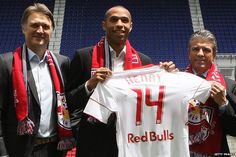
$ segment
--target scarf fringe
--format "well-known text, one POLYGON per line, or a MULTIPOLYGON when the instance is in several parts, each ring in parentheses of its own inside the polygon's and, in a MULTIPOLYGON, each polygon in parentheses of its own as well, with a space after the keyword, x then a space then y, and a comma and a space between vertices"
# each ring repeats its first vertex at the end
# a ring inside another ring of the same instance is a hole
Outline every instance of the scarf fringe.
MULTIPOLYGON (((13 55, 12 72, 12 79, 15 108, 16 110, 16 116, 18 121, 17 132, 18 135, 33 135, 35 125, 34 122, 29 119, 28 112, 28 106, 27 83, 27 74, 23 71, 27 71, 26 61, 26 57, 27 49, 26 45, 24 43, 23 47, 24 48, 20 47, 15 50, 13 55)), ((46 50, 48 63, 49 67, 49 71, 51 75, 53 84, 55 88, 57 103, 57 108, 56 113, 57 111, 58 127, 58 132, 60 139, 68 138, 72 138, 73 135, 72 132, 70 120, 69 113, 64 92, 64 83, 60 67, 55 56, 48 50, 46 50)))
POLYGON ((59 141, 57 148, 57 149, 62 151, 63 150, 69 150, 73 148, 74 148, 76 143, 74 138, 64 138, 66 139, 61 139, 63 140, 59 141))
POLYGON ((33 133, 33 129, 35 125, 34 125, 33 121, 31 121, 28 117, 23 120, 19 122, 18 123, 17 130, 17 134, 20 135, 32 135, 33 133))

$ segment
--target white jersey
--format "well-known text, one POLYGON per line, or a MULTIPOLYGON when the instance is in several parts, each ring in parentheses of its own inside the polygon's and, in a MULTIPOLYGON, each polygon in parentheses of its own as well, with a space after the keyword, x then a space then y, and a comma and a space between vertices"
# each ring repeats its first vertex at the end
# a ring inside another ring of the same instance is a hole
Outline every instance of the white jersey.
POLYGON ((204 103, 209 96, 210 88, 210 83, 192 74, 181 72, 170 73, 161 69, 157 66, 153 66, 153 67, 141 69, 124 71, 118 73, 114 73, 112 77, 105 82, 98 84, 90 98, 84 111, 85 113, 94 117, 103 123, 107 123, 109 117, 111 113, 115 112, 117 117, 116 130, 117 128, 117 143, 119 151, 119 157, 189 157, 188 132, 188 128, 186 124, 188 120, 188 101, 192 98, 196 99, 204 103))

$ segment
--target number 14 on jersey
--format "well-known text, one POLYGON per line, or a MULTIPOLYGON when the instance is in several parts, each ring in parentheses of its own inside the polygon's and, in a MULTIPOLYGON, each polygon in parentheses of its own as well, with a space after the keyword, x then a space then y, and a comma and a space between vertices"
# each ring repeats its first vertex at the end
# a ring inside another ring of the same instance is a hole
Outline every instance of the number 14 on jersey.
POLYGON ((133 91, 136 92, 137 96, 137 102, 136 107, 137 105, 136 114, 136 126, 141 125, 142 119, 141 115, 142 111, 142 106, 155 107, 156 107, 156 124, 161 124, 162 118, 162 114, 163 102, 165 91, 165 86, 161 85, 159 87, 158 97, 157 100, 151 100, 151 94, 157 92, 152 92, 153 88, 152 90, 149 88, 142 89, 138 88, 132 88, 133 91), (145 97, 142 96, 145 95, 145 97), (145 99, 144 101, 142 100, 145 99), (145 103, 142 103, 143 102, 145 103))

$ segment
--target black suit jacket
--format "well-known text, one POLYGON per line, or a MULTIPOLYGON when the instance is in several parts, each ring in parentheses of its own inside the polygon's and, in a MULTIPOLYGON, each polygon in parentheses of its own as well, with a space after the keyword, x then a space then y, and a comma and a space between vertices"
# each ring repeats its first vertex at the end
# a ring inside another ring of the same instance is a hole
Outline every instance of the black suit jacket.
MULTIPOLYGON (((38 131, 39 124, 41 112, 40 107, 38 96, 32 72, 29 65, 27 68, 27 81, 30 89, 28 94, 30 99, 29 99, 29 118, 34 122, 35 126, 33 135, 28 135, 20 136, 16 134, 17 128, 17 124, 18 122, 16 116, 15 109, 13 101, 12 84, 12 65, 13 53, 9 52, 10 53, 1 54, 0 57, 0 156, 8 154, 12 157, 28 157, 33 149, 35 137, 38 131)), ((69 71, 69 67, 70 63, 69 58, 58 54, 55 54, 63 76, 64 81, 66 82, 66 76, 69 71)), ((56 113, 56 108, 55 111, 56 113)))
POLYGON ((236 136, 236 81, 232 80, 228 78, 224 78, 226 83, 227 89, 226 87, 227 95, 228 96, 226 96, 229 102, 228 106, 226 107, 226 111, 224 113, 221 117, 222 123, 223 124, 225 133, 232 136, 236 136))
MULTIPOLYGON (((77 50, 76 54, 71 62, 70 71, 67 88, 67 99, 69 107, 70 113, 72 113, 71 117, 71 121, 74 126, 74 131, 77 137, 78 134, 77 145, 78 145, 77 150, 77 156, 82 157, 93 157, 97 156, 102 157, 117 157, 117 149, 115 133, 115 128, 113 124, 107 125, 101 123, 97 123, 93 124, 87 122, 88 115, 83 114, 83 110, 85 107, 89 98, 90 97, 86 94, 85 87, 85 82, 90 79, 91 73, 91 62, 93 47, 88 47, 78 50, 77 50)), ((142 65, 146 65, 151 63, 151 59, 142 53, 138 53, 141 59, 142 65)))

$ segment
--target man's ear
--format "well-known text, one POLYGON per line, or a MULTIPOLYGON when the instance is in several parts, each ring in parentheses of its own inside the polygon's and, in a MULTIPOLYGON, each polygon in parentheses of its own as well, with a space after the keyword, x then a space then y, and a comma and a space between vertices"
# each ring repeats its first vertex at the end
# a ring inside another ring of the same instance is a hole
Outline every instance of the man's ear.
POLYGON ((104 25, 106 25, 105 21, 102 21, 102 27, 105 32, 106 30, 106 26, 104 25))
POLYGON ((131 32, 132 31, 133 23, 131 20, 130 28, 129 32, 131 32))
POLYGON ((23 24, 21 28, 23 34, 25 34, 25 28, 23 24))

